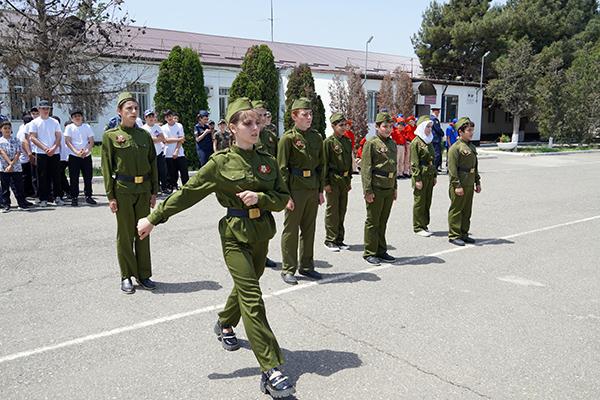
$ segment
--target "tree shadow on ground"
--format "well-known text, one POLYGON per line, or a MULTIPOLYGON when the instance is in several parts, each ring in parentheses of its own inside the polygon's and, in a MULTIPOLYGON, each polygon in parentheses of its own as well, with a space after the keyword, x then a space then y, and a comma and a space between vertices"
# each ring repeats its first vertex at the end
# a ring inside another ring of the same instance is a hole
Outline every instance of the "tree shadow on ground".
POLYGON ((396 259, 396 262, 392 263, 395 265, 419 265, 440 264, 444 264, 446 261, 441 258, 433 256, 428 256, 416 257, 401 257, 396 259))
POLYGON ((341 273, 323 274, 324 281, 318 281, 319 284, 331 284, 346 283, 369 282, 374 282, 379 281, 382 279, 375 274, 366 272, 360 273, 354 273, 351 272, 347 273, 341 273))
MULTIPOLYGON (((325 377, 328 377, 343 370, 361 367, 363 363, 356 353, 340 351, 326 350, 301 350, 291 351, 286 349, 282 349, 285 361, 284 371, 294 383, 298 382, 301 376, 305 374, 314 374, 325 377)), ((246 377, 259 377, 261 372, 258 367, 247 367, 227 373, 212 373, 208 375, 208 379, 212 380, 231 379, 246 377)), ((249 349, 249 343, 243 339, 242 347, 249 349)), ((294 399, 297 397, 292 396, 287 399, 294 399)))
POLYGON ((482 246, 497 245, 512 244, 516 243, 514 241, 500 238, 487 238, 489 239, 481 238, 475 238, 476 242, 472 245, 477 246, 482 246))
POLYGON ((202 291, 214 291, 222 289, 222 287, 218 282, 214 281, 202 281, 184 282, 174 283, 160 282, 156 281, 157 289, 150 293, 157 294, 169 294, 190 293, 202 291))
POLYGON ((330 268, 334 266, 330 263, 326 261, 322 260, 315 260, 314 262, 315 268, 330 268))
MULTIPOLYGON (((348 251, 359 252, 363 252, 364 250, 364 244, 353 244, 355 245, 350 245, 348 251)), ((394 246, 388 245, 388 250, 396 250, 396 248, 394 246)))

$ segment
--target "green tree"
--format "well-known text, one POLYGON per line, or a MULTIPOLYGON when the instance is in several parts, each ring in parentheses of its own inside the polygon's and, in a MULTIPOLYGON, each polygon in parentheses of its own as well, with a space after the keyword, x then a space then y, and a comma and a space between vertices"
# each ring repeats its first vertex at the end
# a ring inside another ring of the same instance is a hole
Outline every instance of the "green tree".
POLYGON ((291 107, 294 101, 301 97, 305 97, 311 100, 313 115, 313 121, 312 128, 318 130, 320 134, 324 134, 325 128, 325 116, 324 107, 320 98, 315 91, 314 79, 310 67, 306 64, 301 64, 292 70, 289 76, 286 93, 286 110, 284 118, 284 125, 286 130, 291 129, 294 125, 291 116, 291 107))
POLYGON ((197 168, 199 165, 195 149, 194 130, 197 114, 200 109, 208 109, 207 95, 204 88, 203 68, 198 53, 191 49, 174 46, 166 60, 162 61, 159 67, 159 72, 154 100, 155 108, 159 115, 168 109, 178 113, 180 117, 180 122, 184 127, 186 140, 184 144, 185 154, 192 168, 197 168))
POLYGON ((362 81, 361 75, 358 71, 348 70, 348 87, 349 93, 348 114, 347 118, 352 119, 352 131, 356 137, 356 145, 368 133, 367 110, 367 102, 365 90, 362 81))
POLYGON ((247 97, 254 100, 260 99, 264 101, 272 115, 273 120, 278 126, 279 116, 279 76, 271 49, 266 45, 255 45, 248 49, 242 63, 241 71, 233 82, 229 94, 229 102, 241 97, 247 97))
POLYGON ((496 61, 495 66, 498 73, 498 78, 491 81, 488 86, 488 94, 503 107, 504 110, 512 114, 513 118, 513 130, 512 141, 518 141, 519 128, 521 117, 526 116, 532 110, 534 98, 534 88, 537 76, 537 66, 534 60, 531 44, 528 40, 524 39, 513 43, 507 55, 502 57, 496 61))
POLYGON ((571 124, 567 123, 568 103, 564 97, 565 71, 563 68, 563 62, 560 57, 555 57, 548 62, 541 77, 537 81, 535 85, 535 109, 533 113, 533 119, 537 123, 541 137, 547 139, 551 137, 560 142, 568 141, 569 136, 571 132, 571 124))
POLYGON ((377 97, 377 102, 378 110, 386 109, 390 114, 395 115, 397 114, 397 108, 394 103, 394 99, 393 84, 391 74, 387 73, 381 82, 380 88, 377 97))

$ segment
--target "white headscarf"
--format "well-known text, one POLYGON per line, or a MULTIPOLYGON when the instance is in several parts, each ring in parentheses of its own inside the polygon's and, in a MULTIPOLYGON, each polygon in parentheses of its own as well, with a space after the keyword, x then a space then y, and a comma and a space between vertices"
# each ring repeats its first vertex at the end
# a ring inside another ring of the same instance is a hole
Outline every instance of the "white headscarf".
POLYGON ((416 129, 415 134, 416 135, 422 139, 426 144, 430 144, 433 139, 433 135, 431 130, 428 136, 425 133, 425 128, 426 128, 428 124, 433 124, 432 120, 427 120, 422 122, 418 125, 416 129))

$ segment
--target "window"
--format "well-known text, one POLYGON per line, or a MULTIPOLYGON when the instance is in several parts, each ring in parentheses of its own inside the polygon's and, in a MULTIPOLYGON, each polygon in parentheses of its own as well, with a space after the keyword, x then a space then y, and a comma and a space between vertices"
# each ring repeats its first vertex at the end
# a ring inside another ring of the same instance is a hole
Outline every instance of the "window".
POLYGON ((504 121, 505 123, 512 122, 512 116, 509 112, 505 112, 504 119, 504 121))
POLYGON ((457 118, 458 114, 458 105, 459 95, 444 95, 442 98, 442 122, 448 123, 452 121, 452 119, 457 118))
POLYGON ((28 113, 34 104, 34 99, 30 92, 32 80, 28 78, 16 78, 10 80, 10 113, 11 119, 20 120, 23 114, 28 113))
POLYGON ((487 122, 490 123, 495 123, 496 109, 494 108, 488 108, 487 115, 487 122))
POLYGON ((73 82, 72 87, 73 94, 72 99, 73 103, 70 107, 79 109, 83 112, 84 120, 87 122, 97 122, 98 118, 98 114, 103 110, 100 107, 102 97, 98 95, 97 91, 100 86, 100 82, 92 77, 88 79, 83 79, 73 82))
POLYGON ((149 84, 136 82, 130 85, 128 89, 133 95, 136 99, 139 105, 140 114, 149 108, 148 94, 149 90, 149 84))
POLYGON ((230 88, 219 88, 219 118, 221 119, 225 119, 226 111, 228 103, 229 89, 230 88))
POLYGON ((367 118, 368 123, 372 123, 375 122, 377 111, 377 91, 368 91, 367 98, 367 118))

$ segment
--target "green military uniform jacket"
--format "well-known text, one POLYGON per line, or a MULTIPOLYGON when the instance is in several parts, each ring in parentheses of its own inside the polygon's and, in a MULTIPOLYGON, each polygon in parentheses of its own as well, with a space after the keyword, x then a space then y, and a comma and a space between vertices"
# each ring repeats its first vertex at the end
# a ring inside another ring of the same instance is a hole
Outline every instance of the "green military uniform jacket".
POLYGON ((396 173, 397 163, 397 147, 395 141, 390 137, 385 139, 377 135, 367 140, 364 144, 361 163, 361 175, 364 194, 373 193, 375 189, 397 189, 396 173), (386 174, 388 176, 380 176, 386 174))
POLYGON ((410 144, 410 151, 411 173, 413 182, 422 181, 424 178, 437 176, 437 171, 434 165, 435 152, 432 143, 426 144, 421 137, 417 136, 410 144))
POLYGON ((213 154, 205 165, 179 190, 175 192, 162 202, 148 218, 151 223, 156 225, 167 221, 169 217, 192 206, 214 192, 220 204, 225 207, 239 209, 260 209, 260 217, 254 218, 227 216, 220 221, 220 233, 223 234, 226 228, 230 228, 240 243, 252 243, 271 239, 276 232, 275 221, 269 211, 280 211, 284 209, 289 199, 289 193, 278 170, 276 160, 269 154, 261 150, 244 150, 234 145, 229 148, 213 154), (258 192, 258 204, 248 208, 235 194, 247 190, 258 192))
POLYGON ((273 157, 277 157, 278 138, 275 132, 268 126, 263 128, 260 132, 259 137, 259 141, 257 144, 257 148, 261 149, 267 152, 273 156, 273 157))
POLYGON ((128 128, 120 126, 106 131, 103 136, 102 147, 102 172, 107 196, 109 200, 115 199, 115 193, 122 192, 133 194, 144 193, 156 194, 158 190, 158 177, 155 148, 152 139, 145 130, 137 127, 128 128), (143 183, 119 181, 115 179, 116 174, 131 177, 142 177, 143 183))
POLYGON ((471 142, 466 142, 459 138, 451 147, 448 153, 448 170, 450 185, 455 188, 463 187, 474 184, 479 186, 480 182, 480 176, 478 172, 478 164, 476 147, 471 142))
POLYGON ((325 186, 330 185, 340 187, 347 190, 350 188, 352 176, 352 147, 350 139, 343 135, 338 137, 334 134, 323 140, 324 169, 323 172, 325 186))
POLYGON ((310 129, 304 133, 295 127, 286 131, 279 142, 277 158, 280 171, 284 182, 290 192, 293 190, 315 190, 322 191, 324 186, 323 169, 324 158, 323 153, 323 141, 320 134, 315 130, 310 129))

